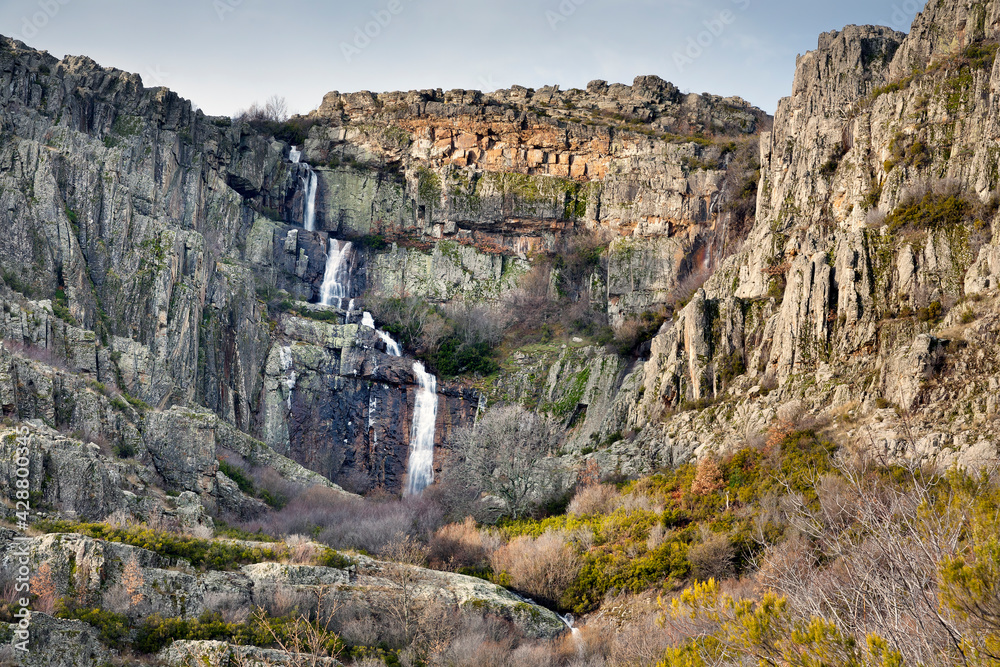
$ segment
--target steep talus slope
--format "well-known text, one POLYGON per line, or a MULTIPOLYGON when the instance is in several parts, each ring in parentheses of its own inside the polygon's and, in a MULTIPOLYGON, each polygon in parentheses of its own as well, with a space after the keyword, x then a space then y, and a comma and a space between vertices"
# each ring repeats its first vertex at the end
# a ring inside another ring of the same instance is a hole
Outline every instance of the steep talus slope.
POLYGON ((627 380, 600 433, 642 432, 610 448, 609 461, 639 469, 753 441, 779 418, 811 417, 840 430, 844 442, 893 456, 910 456, 943 464, 979 464, 996 456, 993 389, 998 368, 995 349, 997 247, 994 243, 1000 152, 996 92, 1000 75, 995 60, 1000 14, 998 3, 934 2, 917 19, 909 36, 883 28, 854 26, 821 36, 818 50, 799 57, 792 97, 781 101, 772 132, 762 138, 757 218, 743 252, 725 262, 688 307, 659 333, 646 366, 627 380))

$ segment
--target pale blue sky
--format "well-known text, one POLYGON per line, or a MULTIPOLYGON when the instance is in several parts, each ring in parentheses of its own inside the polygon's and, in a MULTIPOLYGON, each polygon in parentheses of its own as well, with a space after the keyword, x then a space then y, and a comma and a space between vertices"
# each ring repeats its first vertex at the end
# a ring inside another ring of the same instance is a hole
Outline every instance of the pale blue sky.
POLYGON ((796 54, 814 49, 819 33, 849 24, 881 24, 905 31, 922 4, 914 0, 842 0, 822 3, 788 0, 349 0, 4 0, 0 9, 0 32, 57 55, 88 55, 102 64, 140 73, 147 86, 168 85, 212 114, 229 114, 276 93, 287 98, 293 111, 306 112, 318 106, 325 92, 435 88, 493 89, 518 84, 533 87, 556 83, 565 88, 582 87, 593 79, 630 83, 636 75, 656 74, 687 91, 741 96, 772 113, 779 98, 790 92, 796 54))

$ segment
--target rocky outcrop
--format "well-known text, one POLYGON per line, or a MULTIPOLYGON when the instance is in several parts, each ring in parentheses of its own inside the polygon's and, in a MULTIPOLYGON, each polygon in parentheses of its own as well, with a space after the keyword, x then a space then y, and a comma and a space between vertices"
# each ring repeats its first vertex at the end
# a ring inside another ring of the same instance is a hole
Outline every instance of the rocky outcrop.
POLYGON ((30 638, 26 652, 16 652, 18 664, 27 667, 89 667, 93 665, 112 664, 117 655, 102 644, 97 629, 81 621, 57 619, 42 613, 32 612, 30 616, 30 638))
MULTIPOLYGON (((552 638, 565 632, 565 625, 553 612, 525 602, 500 587, 480 579, 401 564, 376 561, 363 556, 351 556, 345 569, 288 563, 262 562, 232 571, 198 570, 181 560, 175 561, 137 547, 75 535, 53 534, 35 538, 23 544, 34 566, 49 563, 53 581, 61 596, 71 590, 76 597, 93 606, 114 610, 123 604, 116 594, 123 568, 134 561, 142 583, 142 603, 125 605, 135 621, 156 614, 166 617, 197 618, 205 612, 226 609, 276 608, 291 601, 293 606, 315 602, 317 590, 344 605, 353 601, 363 604, 370 614, 379 615, 395 605, 412 605, 414 612, 430 604, 440 604, 471 616, 489 613, 507 619, 529 638, 552 638)), ((0 563, 4 564, 12 543, 8 539, 0 552, 0 563)), ((267 548, 281 545, 261 544, 252 546, 267 548)))
POLYGON ((998 120, 988 92, 996 86, 995 48, 996 3, 935 2, 917 20, 910 36, 879 27, 851 27, 821 36, 817 51, 799 57, 792 97, 781 101, 772 132, 763 136, 757 219, 742 252, 722 264, 699 295, 654 340, 649 361, 626 381, 600 433, 639 430, 636 442, 616 444, 602 459, 605 465, 647 470, 706 452, 732 449, 760 437, 783 410, 817 419, 857 425, 840 436, 863 447, 944 465, 982 461, 1000 436, 981 424, 992 409, 987 398, 953 382, 958 369, 976 387, 989 386, 994 367, 992 348, 974 333, 995 317, 992 298, 996 280, 991 228, 996 225, 997 151, 991 136, 998 120), (938 225, 930 208, 936 202, 952 202, 962 214, 938 225), (886 218, 914 201, 910 218, 886 218), (643 449, 656 453, 639 466, 643 449), (631 388, 642 382, 641 396, 631 388))
MULTIPOLYGON (((727 207, 754 171, 732 157, 770 119, 741 99, 681 94, 674 86, 656 77, 638 77, 632 86, 595 81, 584 90, 561 91, 555 86, 536 91, 520 88, 486 94, 475 91, 413 91, 406 93, 330 93, 309 119, 314 125, 305 144, 307 158, 318 166, 320 177, 319 226, 340 234, 373 235, 392 239, 415 235, 458 242, 487 252, 480 263, 496 254, 522 257, 553 248, 559 235, 581 229, 601 229, 632 238, 632 247, 662 258, 662 237, 672 238, 673 264, 655 269, 649 285, 633 280, 634 290, 650 293, 634 302, 625 298, 613 315, 617 321, 667 301, 675 284, 739 240, 743 232, 727 207), (376 176, 371 165, 387 165, 376 176)), ((453 281, 447 271, 430 273, 431 283, 419 268, 415 282, 405 273, 403 287, 435 301, 451 296, 436 280, 453 281)), ((497 270, 470 271, 467 256, 461 263, 476 283, 496 281, 497 270)), ((385 282, 387 274, 380 270, 370 285, 388 295, 398 284, 385 282)), ((461 292, 478 299, 496 297, 493 289, 461 292)), ((616 303, 621 292, 610 293, 616 303)))

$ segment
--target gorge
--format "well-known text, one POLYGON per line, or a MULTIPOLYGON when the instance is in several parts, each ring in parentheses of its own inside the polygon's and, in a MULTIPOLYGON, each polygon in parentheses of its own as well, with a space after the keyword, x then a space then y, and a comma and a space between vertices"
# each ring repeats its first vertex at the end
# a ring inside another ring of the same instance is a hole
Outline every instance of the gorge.
MULTIPOLYGON (((324 637, 323 664, 495 664, 507 665, 742 664, 766 653, 769 664, 991 664, 997 642, 996 482, 1000 240, 999 1, 933 0, 906 33, 872 25, 821 34, 816 50, 798 57, 790 93, 772 116, 741 98, 686 93, 657 76, 638 76, 630 86, 594 80, 585 88, 328 93, 314 112, 289 118, 211 117, 166 88, 146 88, 142 78, 75 55, 61 60, 14 39, 0 38, 0 483, 4 493, 0 577, 16 565, 15 538, 27 539, 34 581, 32 654, 25 664, 293 664, 287 630, 300 620, 324 637), (17 479, 31 478, 32 526, 19 526, 17 479), (747 629, 755 618, 770 622, 759 646, 747 629)), ((15 624, 13 600, 2 600, 0 620, 15 624)))

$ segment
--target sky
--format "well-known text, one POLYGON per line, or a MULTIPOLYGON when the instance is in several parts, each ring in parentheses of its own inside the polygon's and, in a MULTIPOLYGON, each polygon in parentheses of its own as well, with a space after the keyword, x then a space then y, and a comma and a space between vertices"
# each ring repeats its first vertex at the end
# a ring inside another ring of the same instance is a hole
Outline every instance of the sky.
POLYGON ((140 73, 146 86, 168 86, 211 115, 229 115, 274 95, 285 97, 292 112, 307 113, 318 106, 327 92, 415 90, 433 88, 494 90, 511 86, 581 88, 594 78, 630 84, 637 75, 657 74, 687 92, 737 95, 773 114, 779 99, 790 94, 796 55, 816 48, 818 34, 850 24, 880 24, 906 32, 923 3, 911 0, 589 0, 3 0, 0 6, 0 32, 57 56, 86 54, 102 65, 140 73))

